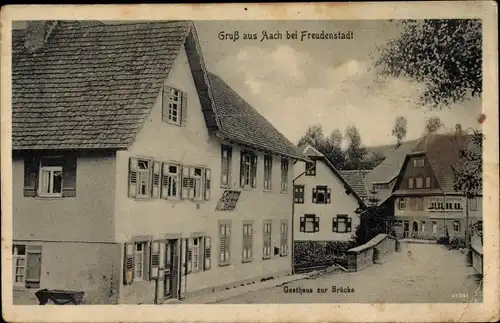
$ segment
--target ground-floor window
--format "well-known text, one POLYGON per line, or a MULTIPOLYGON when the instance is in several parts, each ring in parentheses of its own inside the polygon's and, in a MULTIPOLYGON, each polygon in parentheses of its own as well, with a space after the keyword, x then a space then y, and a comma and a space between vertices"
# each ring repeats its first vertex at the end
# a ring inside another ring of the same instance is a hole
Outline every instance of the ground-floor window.
POLYGON ((244 262, 250 262, 252 261, 253 247, 253 222, 247 222, 243 224, 243 240, 242 261, 244 262))
POLYGON ((434 221, 432 223, 432 231, 433 233, 437 233, 437 223, 438 222, 434 221))
POLYGON ((13 261, 13 282, 15 286, 24 285, 29 288, 38 288, 40 284, 41 269, 42 251, 41 246, 15 244, 12 249, 13 261))
POLYGON ((347 215, 343 214, 339 214, 339 215, 334 216, 332 222, 332 232, 340 233, 344 233, 351 232, 352 230, 352 219, 347 215))
POLYGON ((263 259, 267 259, 271 258, 272 252, 272 245, 271 247, 272 239, 272 223, 270 220, 266 220, 263 224, 263 259))
POLYGON ((425 221, 421 221, 421 232, 425 232, 425 228, 426 222, 425 221))
POLYGON ((135 243, 134 246, 134 250, 133 254, 134 260, 134 280, 141 280, 143 279, 144 267, 144 262, 145 258, 144 256, 144 252, 146 248, 146 244, 145 242, 141 242, 139 243, 135 243))
POLYGON ((300 218, 300 232, 309 233, 319 232, 319 217, 318 217, 314 214, 306 214, 300 218))
POLYGON ((460 221, 453 221, 453 230, 456 232, 460 232, 460 221))

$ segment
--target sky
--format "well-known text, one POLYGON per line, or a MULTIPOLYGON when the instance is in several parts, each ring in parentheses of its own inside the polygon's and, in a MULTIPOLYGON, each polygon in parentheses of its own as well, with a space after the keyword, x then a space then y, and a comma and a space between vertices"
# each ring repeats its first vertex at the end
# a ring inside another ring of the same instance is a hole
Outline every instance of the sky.
POLYGON ((446 126, 445 130, 453 131, 459 122, 463 129, 477 126, 477 117, 481 112, 481 103, 479 99, 467 101, 437 111, 428 107, 422 107, 417 100, 424 87, 409 80, 392 78, 380 81, 372 69, 372 56, 376 47, 399 35, 400 30, 395 22, 375 20, 341 21, 302 21, 197 21, 196 25, 207 69, 219 75, 279 130, 296 144, 310 125, 321 124, 326 135, 336 128, 343 132, 348 125, 355 125, 359 130, 363 144, 367 146, 394 144, 395 140, 391 133, 396 117, 402 115, 408 118, 408 130, 407 139, 416 139, 423 134, 426 119, 431 116, 439 116, 446 126), (353 39, 333 40, 312 39, 308 40, 266 39, 261 41, 263 29, 269 33, 280 31, 285 37, 287 32, 298 31, 300 39, 301 31, 335 33, 353 31, 353 39), (238 40, 219 40, 219 32, 233 34, 237 30, 240 36, 238 40), (243 33, 257 33, 258 40, 242 40, 243 33))
MULTIPOLYGON (((478 126, 477 117, 481 112, 481 99, 474 99, 439 110, 419 105, 418 98, 424 87, 409 80, 398 78, 381 79, 374 73, 372 56, 377 46, 381 46, 389 40, 398 36, 400 31, 396 23, 388 20, 310 21, 195 21, 206 68, 223 78, 241 97, 255 108, 295 144, 311 125, 320 124, 327 136, 334 128, 343 131, 350 125, 357 126, 364 146, 392 144, 396 142, 391 133, 396 118, 401 115, 408 118, 407 140, 419 138, 423 133, 426 119, 432 116, 439 116, 445 125, 445 130, 453 131, 456 124, 461 124, 463 129, 478 126), (299 39, 303 31, 311 33, 351 33, 352 39, 299 39), (280 32, 284 39, 265 39, 261 42, 263 30, 270 34, 280 32), (220 32, 233 35, 237 31, 240 39, 219 39, 220 32), (286 40, 286 31, 290 33, 298 32, 298 39, 286 40), (243 34, 256 34, 257 39, 243 39, 243 34)), ((22 28, 24 24, 19 23, 13 28, 22 28)))

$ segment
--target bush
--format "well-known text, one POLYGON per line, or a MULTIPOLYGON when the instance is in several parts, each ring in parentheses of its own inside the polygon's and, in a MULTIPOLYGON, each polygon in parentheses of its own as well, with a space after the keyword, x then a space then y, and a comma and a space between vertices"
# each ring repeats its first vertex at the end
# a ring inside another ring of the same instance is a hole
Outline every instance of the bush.
POLYGON ((463 237, 454 237, 450 239, 448 247, 450 249, 461 249, 466 247, 465 238, 463 237))
POLYGON ((446 245, 448 245, 450 242, 450 238, 446 236, 440 236, 437 240, 437 244, 446 245))
POLYGON ((295 241, 294 252, 294 264, 296 265, 313 264, 332 261, 346 257, 346 251, 353 246, 348 242, 334 241, 295 241))

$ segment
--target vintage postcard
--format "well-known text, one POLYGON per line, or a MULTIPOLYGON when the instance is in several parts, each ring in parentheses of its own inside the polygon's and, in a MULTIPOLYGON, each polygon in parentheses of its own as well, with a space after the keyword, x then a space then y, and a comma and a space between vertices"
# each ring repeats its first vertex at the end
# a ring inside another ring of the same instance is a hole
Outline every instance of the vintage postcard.
POLYGON ((430 322, 495 321, 499 320, 499 227, 497 3, 491 2, 391 2, 387 3, 52 6, 8 6, 2 8, 1 164, 2 210, 2 316, 8 322, 136 322, 173 321, 248 322, 430 322))

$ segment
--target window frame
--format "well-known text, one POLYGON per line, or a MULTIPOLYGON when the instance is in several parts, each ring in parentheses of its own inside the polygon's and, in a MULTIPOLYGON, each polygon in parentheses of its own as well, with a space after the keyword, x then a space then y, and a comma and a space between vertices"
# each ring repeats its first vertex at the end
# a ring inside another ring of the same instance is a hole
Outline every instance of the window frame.
POLYGON ((242 150, 240 152, 241 156, 240 171, 240 181, 243 180, 239 187, 246 189, 257 189, 257 176, 258 156, 255 152, 242 150))
POLYGON ((425 177, 425 188, 431 188, 431 178, 429 177, 425 177))
POLYGON ((423 188, 423 178, 421 177, 416 177, 415 180, 415 188, 423 188))
POLYGON ((469 210, 472 211, 478 211, 478 206, 479 202, 477 197, 476 197, 469 199, 469 210))
POLYGON ((271 259, 272 255, 273 255, 272 240, 272 220, 264 220, 263 223, 263 254, 262 259, 264 260, 271 259), (266 253, 267 248, 269 251, 269 253, 266 253))
POLYGON ((136 157, 137 161, 136 177, 136 194, 135 198, 140 199, 146 199, 152 197, 152 170, 153 160, 148 158, 136 157), (141 180, 143 176, 147 179, 145 188, 146 194, 141 194, 141 180), (147 163, 147 170, 140 169, 140 165, 141 161, 147 163))
POLYGON ((145 270, 147 270, 147 262, 146 258, 147 254, 145 251, 148 246, 148 242, 146 241, 135 241, 137 242, 133 242, 133 271, 134 273, 133 282, 142 281, 146 280, 144 278, 145 270), (137 254, 140 253, 136 250, 138 245, 142 245, 142 249, 140 252, 142 258, 141 259, 141 266, 140 275, 137 275, 137 270, 136 266, 138 262, 137 261, 137 254))
POLYGON ((405 210, 406 208, 406 197, 399 197, 398 200, 398 210, 405 210))
POLYGON ((318 185, 312 188, 312 195, 313 203, 316 204, 330 204, 331 202, 331 189, 326 185, 318 185), (320 191, 324 191, 324 199, 321 203, 318 199, 318 194, 321 194, 320 191))
POLYGON ((415 158, 414 161, 414 167, 418 168, 423 167, 425 166, 425 162, 424 158, 415 158))
POLYGON ((305 162, 305 176, 316 176, 316 172, 317 164, 316 160, 311 161, 313 162, 305 162))
POLYGON ((13 253, 12 257, 13 275, 13 285, 16 286, 24 286, 25 284, 27 265, 27 261, 28 247, 27 245, 19 244, 14 244, 12 245, 13 253), (24 254, 20 254, 18 250, 19 246, 24 248, 24 254), (18 274, 17 269, 19 268, 23 269, 22 270, 22 274, 18 274), (18 265, 18 260, 23 260, 23 265, 18 265), (17 280, 18 277, 21 277, 22 280, 20 281, 17 280))
POLYGON ((438 225, 437 221, 432 221, 432 233, 435 233, 433 234, 437 233, 438 229, 438 225))
POLYGON ((191 166, 193 170, 191 175, 193 195, 193 201, 203 201, 204 199, 205 187, 205 171, 206 167, 200 166, 191 166), (200 175, 196 175, 196 170, 200 170, 200 175), (199 183, 199 189, 196 188, 199 183))
POLYGON ((227 221, 219 221, 219 227, 218 231, 219 241, 219 260, 218 258, 219 267, 230 265, 231 261, 231 246, 230 242, 231 234, 231 222, 227 221), (223 235, 224 237, 224 243, 221 239, 223 235), (223 234, 223 230, 224 231, 224 235, 223 234))
POLYGON ((289 167, 290 162, 288 158, 286 158, 282 157, 280 163, 281 169, 280 167, 281 173, 280 171, 281 179, 281 187, 280 192, 283 193, 287 193, 288 191, 289 177, 289 167))
POLYGON ((223 144, 221 144, 221 187, 226 188, 230 187, 231 185, 231 175, 232 153, 232 146, 223 144), (226 156, 223 155, 226 154, 226 156))
POLYGON ((58 156, 42 156, 39 161, 38 178, 38 187, 37 192, 39 197, 63 197, 64 179, 64 160, 58 160, 58 165, 44 166, 44 160, 51 159, 56 160, 62 158, 58 156), (61 181, 60 186, 60 193, 53 193, 54 172, 60 172, 61 181), (53 192, 43 192, 42 189, 43 175, 42 177, 43 172, 49 172, 49 186, 53 192))
POLYGON ((242 228, 242 263, 246 263, 254 261, 253 260, 253 221, 243 221, 242 228))
POLYGON ((304 226, 302 227, 301 225, 299 228, 300 230, 299 231, 303 233, 315 233, 319 232, 320 228, 319 227, 319 216, 318 216, 315 214, 304 214, 304 216, 301 216, 301 223, 302 221, 304 222, 304 226), (308 231, 307 229, 307 225, 308 219, 312 219, 312 231, 308 231))
POLYGON ((294 185, 294 203, 299 204, 304 204, 305 196, 305 185, 296 185, 298 184, 294 185), (297 191, 297 189, 299 189, 302 191, 297 191))
POLYGON ((337 233, 348 233, 352 232, 352 217, 348 217, 350 216, 346 214, 338 214, 332 218, 332 232, 337 233), (341 223, 341 222, 345 224, 344 230, 343 231, 339 231, 339 223, 341 223), (339 219, 343 219, 340 222, 339 219))
POLYGON ((167 162, 163 162, 163 167, 167 168, 167 172, 162 171, 162 190, 164 189, 165 185, 164 186, 165 176, 167 183, 166 194, 162 194, 163 198, 169 200, 179 200, 181 195, 182 187, 182 165, 179 163, 167 162), (170 171, 170 167, 176 167, 177 171, 175 174, 170 171), (175 182, 175 190, 176 194, 174 195, 171 194, 173 189, 173 182, 175 182))
POLYGON ((460 221, 456 220, 455 221, 454 220, 452 224, 453 228, 453 231, 456 232, 460 232, 461 230, 461 225, 460 221), (458 229, 458 230, 456 229, 457 227, 458 229))
POLYGON ((280 256, 283 257, 288 256, 289 252, 288 232, 289 228, 288 224, 288 220, 284 219, 280 221, 280 256))
POLYGON ((164 100, 167 98, 166 102, 163 102, 162 113, 163 121, 168 123, 180 126, 182 122, 183 103, 183 99, 184 91, 178 88, 170 86, 165 86, 163 91, 167 90, 171 92, 164 96, 164 100), (177 95, 178 100, 174 101, 172 97, 177 95), (176 114, 176 120, 173 120, 174 110, 176 114), (173 108, 173 104, 177 104, 175 111, 173 108))
POLYGON ((201 236, 194 236, 193 238, 192 236, 191 258, 191 272, 197 272, 203 270, 205 258, 204 254, 204 250, 205 248, 203 244, 204 240, 205 237, 201 236), (197 256, 197 262, 195 262, 195 256, 197 256), (197 264, 195 267, 195 263, 197 264))
POLYGON ((409 189, 413 189, 414 187, 414 180, 411 176, 409 179, 408 177, 408 187, 409 189))

